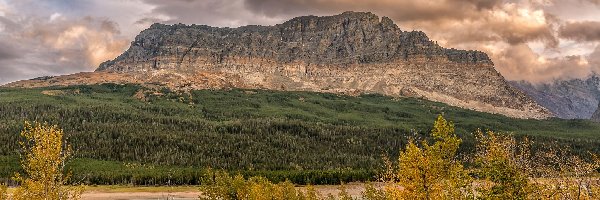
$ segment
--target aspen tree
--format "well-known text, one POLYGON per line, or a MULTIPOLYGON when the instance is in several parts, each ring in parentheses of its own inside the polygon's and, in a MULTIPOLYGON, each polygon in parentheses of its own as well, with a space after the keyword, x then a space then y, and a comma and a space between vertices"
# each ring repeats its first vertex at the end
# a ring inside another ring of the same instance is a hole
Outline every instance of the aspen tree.
POLYGON ((63 130, 55 126, 51 126, 47 124, 25 122, 24 129, 20 134, 24 140, 19 142, 22 149, 21 158, 21 165, 25 173, 24 175, 16 174, 14 178, 20 185, 13 194, 13 199, 17 200, 21 199, 25 200, 34 199, 46 200, 79 199, 83 189, 80 187, 67 186, 67 181, 69 180, 70 174, 64 172, 65 163, 72 155, 71 147, 63 141, 63 130))

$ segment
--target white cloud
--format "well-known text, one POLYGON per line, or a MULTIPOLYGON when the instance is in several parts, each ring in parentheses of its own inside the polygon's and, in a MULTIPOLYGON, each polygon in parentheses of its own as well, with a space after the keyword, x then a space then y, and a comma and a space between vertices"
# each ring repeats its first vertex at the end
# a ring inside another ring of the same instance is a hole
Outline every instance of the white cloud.
POLYGON ((50 21, 54 21, 63 16, 61 15, 63 14, 57 13, 53 13, 50 17, 49 21, 50 19, 50 21))

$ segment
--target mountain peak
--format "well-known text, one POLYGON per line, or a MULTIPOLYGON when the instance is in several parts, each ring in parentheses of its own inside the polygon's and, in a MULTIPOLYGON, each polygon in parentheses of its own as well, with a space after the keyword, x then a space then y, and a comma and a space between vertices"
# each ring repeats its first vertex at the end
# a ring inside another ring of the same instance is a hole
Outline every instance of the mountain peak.
POLYGON ((430 40, 424 32, 418 31, 405 32, 400 30, 392 20, 386 17, 380 18, 371 12, 348 12, 332 16, 307 16, 297 17, 278 25, 272 26, 259 26, 253 25, 236 28, 220 28, 203 25, 191 25, 177 24, 171 25, 155 24, 138 35, 129 50, 115 60, 103 63, 97 70, 106 70, 119 71, 124 67, 117 64, 126 57, 143 62, 156 56, 156 48, 167 43, 190 49, 199 48, 216 50, 213 62, 220 62, 223 57, 259 57, 283 63, 300 62, 311 64, 334 64, 379 63, 423 57, 427 59, 445 59, 459 63, 493 63, 486 54, 479 51, 469 51, 443 48, 435 42, 430 40))
POLYGON ((295 17, 283 23, 284 24, 303 22, 320 20, 330 22, 339 23, 343 23, 352 20, 363 22, 367 22, 375 24, 380 23, 379 16, 378 16, 370 12, 361 12, 347 11, 337 15, 327 16, 316 16, 312 15, 295 17))

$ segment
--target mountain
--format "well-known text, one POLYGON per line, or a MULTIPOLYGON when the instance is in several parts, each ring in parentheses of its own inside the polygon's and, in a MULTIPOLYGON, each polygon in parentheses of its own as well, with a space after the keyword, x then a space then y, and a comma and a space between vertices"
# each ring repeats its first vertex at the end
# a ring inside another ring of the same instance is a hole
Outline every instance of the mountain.
POLYGON ((600 104, 599 104, 597 109, 594 113, 591 118, 592 121, 600 122, 600 104))
POLYGON ((552 116, 550 112, 538 104, 525 94, 509 85, 495 69, 493 63, 484 52, 443 48, 420 31, 403 31, 387 17, 380 18, 372 13, 356 12, 346 12, 335 16, 308 16, 298 17, 274 26, 245 26, 237 28, 220 28, 203 25, 171 25, 155 24, 140 33, 131 44, 130 48, 116 59, 102 63, 95 72, 17 82, 7 85, 15 87, 36 87, 52 85, 93 84, 110 82, 115 83, 135 83, 159 85, 179 90, 226 88, 236 88, 323 92, 354 95, 369 93, 378 93, 390 96, 413 96, 475 110, 521 118, 544 118, 552 116))
POLYGON ((556 81, 551 83, 539 84, 533 84, 524 81, 516 82, 509 82, 514 86, 520 89, 532 97, 541 105, 547 108, 559 118, 570 119, 589 119, 597 108, 600 100, 600 77, 597 75, 593 75, 586 79, 577 79, 562 81, 556 81))

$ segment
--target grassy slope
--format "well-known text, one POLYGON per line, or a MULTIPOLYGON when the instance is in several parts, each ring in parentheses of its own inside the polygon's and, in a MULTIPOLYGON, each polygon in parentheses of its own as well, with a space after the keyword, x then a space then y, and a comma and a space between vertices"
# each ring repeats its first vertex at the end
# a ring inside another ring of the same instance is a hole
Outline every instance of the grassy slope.
POLYGON ((188 166, 212 167, 234 170, 318 170, 371 169, 378 165, 379 156, 385 152, 395 155, 409 137, 421 137, 425 135, 436 116, 441 113, 456 124, 458 134, 465 139, 464 152, 473 147, 472 132, 478 128, 528 135, 542 141, 557 140, 579 152, 589 150, 600 152, 600 124, 582 120, 523 120, 462 109, 420 99, 408 98, 395 99, 378 95, 367 95, 355 97, 306 92, 284 92, 253 90, 212 90, 194 91, 189 95, 180 95, 164 90, 162 95, 147 95, 147 103, 132 97, 140 87, 134 86, 100 85, 96 86, 80 86, 37 89, 18 89, 0 88, 0 142, 5 143, 0 148, 0 173, 12 170, 16 167, 16 154, 18 134, 24 120, 46 121, 63 127, 73 144, 80 159, 73 164, 75 173, 107 170, 119 177, 120 172, 136 174, 123 163, 141 163, 143 173, 166 174, 170 170, 179 170, 189 174, 197 171, 185 171, 188 166), (42 91, 59 90, 58 95, 45 95, 42 91), (174 166, 146 169, 142 166, 174 166))

